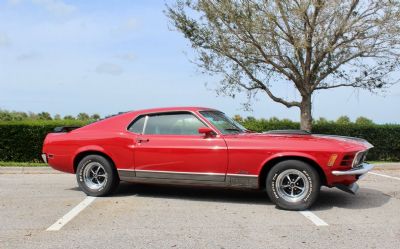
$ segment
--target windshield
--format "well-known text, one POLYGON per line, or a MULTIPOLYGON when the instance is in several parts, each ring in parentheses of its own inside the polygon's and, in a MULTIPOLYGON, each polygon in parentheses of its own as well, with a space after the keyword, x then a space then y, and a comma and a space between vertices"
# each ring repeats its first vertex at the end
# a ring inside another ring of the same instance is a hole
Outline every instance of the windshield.
POLYGON ((218 129, 219 129, 222 134, 231 134, 242 133, 246 132, 246 128, 245 128, 241 125, 232 119, 228 117, 223 113, 218 111, 200 111, 201 114, 218 129))

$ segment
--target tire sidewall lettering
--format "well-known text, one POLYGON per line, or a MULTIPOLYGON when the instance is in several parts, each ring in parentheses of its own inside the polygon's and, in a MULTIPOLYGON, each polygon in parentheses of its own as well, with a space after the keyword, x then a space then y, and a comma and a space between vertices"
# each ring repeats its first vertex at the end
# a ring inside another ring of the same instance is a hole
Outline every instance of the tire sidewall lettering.
POLYGON ((271 188, 276 199, 279 199, 280 198, 278 194, 277 195, 276 184, 276 180, 277 176, 282 172, 277 172, 279 173, 275 173, 272 179, 271 184, 271 188))
POLYGON ((84 183, 83 174, 84 171, 87 165, 91 162, 92 162, 92 160, 88 160, 86 161, 85 161, 83 166, 81 168, 80 166, 79 175, 79 181, 83 183, 84 183))
POLYGON ((309 184, 309 187, 307 195, 302 199, 303 202, 307 202, 311 195, 313 191, 313 182, 311 176, 310 176, 308 171, 304 170, 302 170, 302 173, 304 173, 306 177, 309 184))

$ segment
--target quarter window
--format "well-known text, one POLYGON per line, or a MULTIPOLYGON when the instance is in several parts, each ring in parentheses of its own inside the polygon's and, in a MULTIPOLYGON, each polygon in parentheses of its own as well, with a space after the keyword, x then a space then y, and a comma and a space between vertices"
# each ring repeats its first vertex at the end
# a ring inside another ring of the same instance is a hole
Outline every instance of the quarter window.
POLYGON ((141 133, 143 132, 143 128, 145 121, 146 116, 143 116, 138 119, 129 127, 129 131, 136 133, 142 134, 141 133))

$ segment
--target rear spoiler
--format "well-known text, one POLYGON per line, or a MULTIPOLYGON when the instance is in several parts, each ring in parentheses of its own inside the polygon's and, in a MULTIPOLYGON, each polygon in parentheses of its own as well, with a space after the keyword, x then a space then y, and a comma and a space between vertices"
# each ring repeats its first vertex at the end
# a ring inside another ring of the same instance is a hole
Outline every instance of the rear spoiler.
POLYGON ((69 132, 76 129, 80 128, 82 126, 60 126, 62 127, 58 127, 54 128, 53 132, 56 133, 60 133, 69 132))

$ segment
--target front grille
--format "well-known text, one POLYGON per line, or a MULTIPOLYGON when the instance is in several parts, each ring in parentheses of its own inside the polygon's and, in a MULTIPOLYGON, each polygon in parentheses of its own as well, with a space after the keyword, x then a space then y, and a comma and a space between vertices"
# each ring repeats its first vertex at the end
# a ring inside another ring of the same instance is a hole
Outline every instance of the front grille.
POLYGON ((368 151, 366 150, 367 151, 362 151, 355 153, 344 155, 340 163, 340 166, 350 167, 354 168, 357 167, 363 163, 364 163, 368 151))
POLYGON ((340 164, 342 166, 351 166, 354 158, 354 155, 345 155, 342 160, 340 164))

